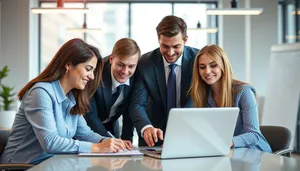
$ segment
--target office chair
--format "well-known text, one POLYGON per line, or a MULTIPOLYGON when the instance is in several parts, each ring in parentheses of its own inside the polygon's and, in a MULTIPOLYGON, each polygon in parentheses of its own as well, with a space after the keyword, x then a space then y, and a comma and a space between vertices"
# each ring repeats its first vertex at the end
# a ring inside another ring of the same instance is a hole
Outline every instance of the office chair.
MULTIPOLYGON (((21 170, 25 170, 30 168, 35 165, 27 164, 0 164, 0 171, 11 170, 16 170, 20 171, 21 170)), ((0 156, 1 156, 3 152, 5 147, 10 134, 10 131, 8 130, 0 130, 0 156)))
POLYGON ((289 148, 291 141, 291 132, 287 128, 279 126, 260 126, 260 128, 261 132, 268 142, 274 154, 279 155, 290 157, 291 153, 294 150, 291 148, 289 148))

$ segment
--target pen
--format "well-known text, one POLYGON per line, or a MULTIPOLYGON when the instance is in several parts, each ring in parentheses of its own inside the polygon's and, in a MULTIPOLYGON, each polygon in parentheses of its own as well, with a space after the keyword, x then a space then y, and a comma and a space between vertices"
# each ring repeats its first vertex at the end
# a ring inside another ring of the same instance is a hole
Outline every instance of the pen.
POLYGON ((107 133, 111 138, 115 138, 114 135, 112 135, 108 130, 107 133))
MULTIPOLYGON (((111 138, 115 138, 114 135, 112 135, 108 130, 107 133, 111 138)), ((120 152, 124 152, 121 148, 120 152)), ((126 148, 125 151, 127 151, 126 148)))

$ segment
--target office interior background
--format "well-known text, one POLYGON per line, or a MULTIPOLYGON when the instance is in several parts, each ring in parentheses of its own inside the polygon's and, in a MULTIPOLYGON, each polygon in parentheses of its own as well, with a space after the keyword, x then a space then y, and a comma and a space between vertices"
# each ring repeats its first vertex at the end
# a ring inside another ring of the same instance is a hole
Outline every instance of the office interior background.
MULTIPOLYGON (((46 66, 63 43, 72 38, 78 37, 99 48, 103 57, 109 55, 115 42, 120 38, 129 37, 137 41, 143 54, 158 47, 157 37, 155 27, 164 16, 172 14, 183 18, 188 26, 188 46, 192 46, 200 49, 207 44, 218 44, 225 50, 231 62, 235 78, 250 83, 256 88, 259 105, 259 118, 264 119, 264 104, 268 102, 268 90, 272 87, 267 81, 272 77, 277 77, 270 72, 271 47, 278 44, 296 44, 300 39, 300 13, 294 12, 300 9, 299 0, 238 0, 238 6, 242 8, 263 8, 262 14, 255 16, 227 16, 207 15, 205 11, 209 8, 230 8, 230 0, 122 0, 64 0, 64 7, 76 7, 80 8, 85 6, 90 9, 89 14, 42 14, 38 15, 31 12, 31 7, 56 7, 56 0, 0 0, 0 22, 0 68, 7 64, 10 70, 9 76, 2 81, 8 85, 14 86, 14 91, 18 91, 30 80, 39 74, 46 66), (210 33, 195 29, 200 21, 202 28, 216 28, 218 32, 210 33), (82 28, 85 22, 86 26, 95 30, 85 33, 73 29, 82 28)), ((298 96, 298 111, 292 115, 297 115, 294 144, 295 151, 300 153, 299 118, 300 114, 299 90, 290 90, 286 87, 286 91, 295 91, 298 96)), ((300 80, 299 73, 295 79, 300 80)), ((13 107, 17 108, 18 103, 13 107)))

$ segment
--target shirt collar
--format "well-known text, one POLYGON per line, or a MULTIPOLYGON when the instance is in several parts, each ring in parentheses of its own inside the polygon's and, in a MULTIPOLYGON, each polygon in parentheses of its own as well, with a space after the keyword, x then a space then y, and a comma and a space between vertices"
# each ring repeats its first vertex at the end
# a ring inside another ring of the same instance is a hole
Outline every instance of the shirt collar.
POLYGON ((112 71, 111 71, 112 85, 112 91, 116 89, 119 85, 125 85, 130 86, 130 82, 129 79, 131 78, 127 79, 128 80, 124 83, 119 83, 114 77, 112 73, 112 71))
POLYGON ((52 82, 54 90, 56 93, 57 100, 60 104, 61 103, 66 100, 70 100, 75 106, 76 102, 75 99, 71 91, 69 91, 65 96, 65 93, 59 81, 60 80, 55 80, 57 81, 52 82))
MULTIPOLYGON (((176 66, 181 66, 182 64, 182 55, 183 57, 182 53, 181 55, 174 64, 178 65, 176 66)), ((165 69, 166 67, 170 67, 168 66, 172 64, 173 63, 168 63, 163 56, 162 56, 164 64, 165 69)))

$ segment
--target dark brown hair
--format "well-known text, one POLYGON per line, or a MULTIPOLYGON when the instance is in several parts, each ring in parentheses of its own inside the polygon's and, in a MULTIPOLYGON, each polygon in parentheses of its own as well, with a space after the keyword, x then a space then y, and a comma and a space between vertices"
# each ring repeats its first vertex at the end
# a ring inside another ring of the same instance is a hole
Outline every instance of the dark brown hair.
POLYGON ((123 38, 119 40, 118 40, 115 44, 112 51, 112 56, 115 57, 126 57, 134 55, 138 53, 139 58, 141 54, 141 53, 140 49, 136 42, 132 39, 128 38, 123 38))
POLYGON ((99 52, 97 48, 86 43, 80 39, 76 38, 70 40, 63 45, 58 51, 51 61, 42 73, 25 85, 21 90, 18 95, 18 99, 21 101, 25 94, 35 83, 40 82, 51 82, 59 79, 66 74, 66 64, 70 63, 74 66, 79 65, 77 64, 83 63, 89 60, 95 56, 98 59, 96 67, 94 71, 94 76, 95 76, 94 80, 89 81, 86 88, 84 90, 74 89, 71 90, 74 96, 76 101, 76 105, 71 109, 71 114, 83 114, 89 111, 90 108, 89 99, 96 90, 101 80, 103 64, 102 57, 99 52))
POLYGON ((156 28, 157 34, 159 39, 161 34, 165 36, 170 37, 176 36, 180 31, 182 34, 183 40, 186 38, 187 34, 187 26, 185 22, 182 18, 177 17, 177 16, 170 15, 165 17, 161 20, 161 21, 156 28))

